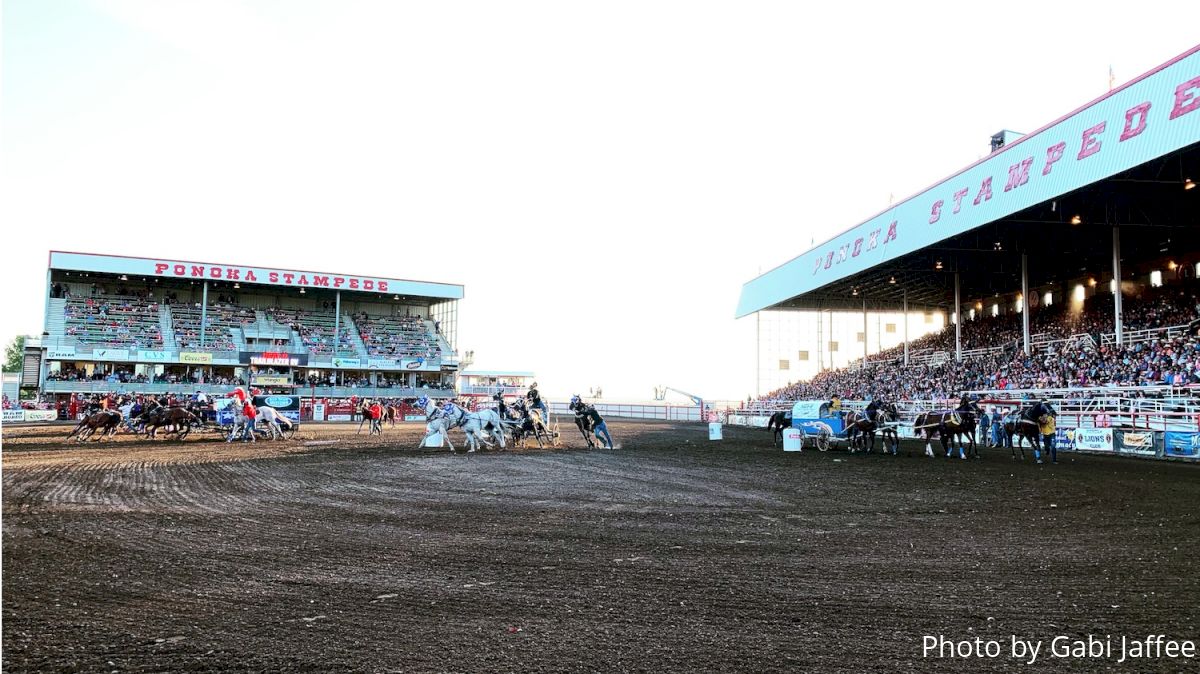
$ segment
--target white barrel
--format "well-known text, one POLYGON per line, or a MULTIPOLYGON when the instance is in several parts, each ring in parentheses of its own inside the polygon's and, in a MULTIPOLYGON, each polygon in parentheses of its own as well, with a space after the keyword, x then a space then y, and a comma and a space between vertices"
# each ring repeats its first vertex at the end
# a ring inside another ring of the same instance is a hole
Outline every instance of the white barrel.
POLYGON ((784 429, 782 433, 783 441, 783 447, 784 451, 802 451, 802 434, 800 429, 790 427, 784 429))
POLYGON ((439 432, 427 438, 424 444, 424 447, 431 447, 440 448, 444 446, 445 439, 443 433, 439 432))
POLYGON ((719 422, 711 422, 708 424, 709 430, 709 441, 718 441, 723 439, 722 428, 722 424, 719 422))

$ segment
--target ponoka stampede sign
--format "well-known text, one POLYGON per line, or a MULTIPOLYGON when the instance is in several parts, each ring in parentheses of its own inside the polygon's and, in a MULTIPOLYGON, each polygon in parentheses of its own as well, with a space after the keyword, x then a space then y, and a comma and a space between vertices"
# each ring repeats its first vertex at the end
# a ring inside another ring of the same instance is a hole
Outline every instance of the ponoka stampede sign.
POLYGON ((736 313, 740 317, 771 306, 1056 197, 1200 141, 1200 46, 1157 70, 1106 95, 1073 114, 1021 138, 949 178, 745 284, 736 313))
POLYGON ((458 299, 463 298, 463 287, 458 285, 394 279, 357 275, 323 273, 251 266, 87 254, 53 251, 50 260, 50 268, 72 270, 203 281, 224 281, 306 288, 401 294, 435 298, 458 299))

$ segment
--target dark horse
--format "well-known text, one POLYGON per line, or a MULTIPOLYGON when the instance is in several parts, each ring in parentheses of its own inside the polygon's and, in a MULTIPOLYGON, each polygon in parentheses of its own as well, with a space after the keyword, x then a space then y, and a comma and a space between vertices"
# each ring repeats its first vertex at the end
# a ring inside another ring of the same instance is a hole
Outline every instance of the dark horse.
POLYGON ((184 408, 173 407, 171 408, 159 408, 161 411, 147 419, 145 425, 145 431, 148 437, 156 439, 158 429, 163 426, 174 427, 174 431, 168 431, 168 434, 172 433, 176 434, 176 439, 181 440, 187 436, 193 426, 204 426, 203 420, 184 408))
POLYGON ((928 412, 919 414, 914 423, 914 431, 923 432, 926 439, 926 456, 934 457, 931 444, 933 434, 937 434, 947 458, 951 456, 952 447, 957 438, 960 458, 967 459, 966 448, 968 446, 975 457, 979 456, 978 448, 974 437, 978 425, 979 411, 977 403, 964 398, 958 409, 928 412))
POLYGON ((792 416, 790 411, 779 411, 772 414, 768 421, 767 428, 768 431, 774 431, 773 441, 776 446, 780 443, 784 429, 792 426, 792 416))
POLYGON ((123 417, 120 412, 112 410, 102 410, 84 417, 67 437, 67 439, 75 437, 77 442, 82 442, 98 432, 101 434, 94 439, 98 441, 105 437, 112 438, 119 428, 123 417))
POLYGON ((574 413, 574 419, 577 427, 580 431, 584 438, 588 448, 592 449, 596 447, 596 443, 593 439, 593 432, 592 423, 590 417, 585 415, 587 405, 577 396, 572 398, 568 408, 574 413))
POLYGON ((1027 438, 1035 451, 1040 451, 1042 439, 1039 428, 1039 421, 1044 416, 1057 416, 1056 412, 1046 401, 1040 401, 1018 413, 1005 418, 1004 431, 1009 439, 1012 458, 1016 459, 1016 450, 1020 449, 1022 461, 1025 457, 1022 441, 1027 438))
POLYGON ((898 433, 893 424, 899 420, 899 412, 893 403, 880 403, 870 408, 865 413, 851 412, 847 415, 846 424, 846 432, 849 439, 852 451, 856 444, 868 452, 873 451, 876 431, 882 431, 884 448, 885 453, 890 446, 892 455, 898 451, 899 440, 898 433))
POLYGON ((514 445, 518 443, 524 448, 526 446, 528 437, 532 436, 537 440, 539 448, 544 448, 544 441, 555 443, 556 439, 550 431, 542 422, 534 417, 526 405, 524 399, 518 399, 511 408, 516 416, 514 424, 505 424, 506 427, 511 428, 514 445))

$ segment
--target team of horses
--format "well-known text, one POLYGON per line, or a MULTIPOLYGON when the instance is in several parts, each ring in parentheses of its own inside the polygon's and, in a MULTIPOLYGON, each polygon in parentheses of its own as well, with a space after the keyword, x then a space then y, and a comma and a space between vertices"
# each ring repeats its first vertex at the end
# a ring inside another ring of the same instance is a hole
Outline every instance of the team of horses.
MULTIPOLYGON (((976 437, 982 412, 976 401, 964 399, 957 409, 922 412, 917 415, 913 424, 914 433, 926 440, 925 456, 935 457, 932 441, 937 436, 946 458, 953 456, 956 448, 959 458, 980 457, 976 437)), ((845 437, 851 452, 860 451, 867 453, 874 451, 876 432, 882 435, 884 451, 896 455, 899 445, 898 427, 900 414, 893 403, 883 403, 876 406, 872 413, 852 411, 845 415, 845 437)), ((1006 417, 1002 426, 1014 459, 1018 450, 1025 459, 1023 444, 1027 440, 1033 449, 1041 451, 1042 437, 1038 427, 1042 419, 1057 414, 1047 402, 1039 401, 1015 414, 1006 417)), ((779 445, 784 429, 792 425, 791 412, 777 411, 769 417, 767 427, 774 435, 774 444, 779 445)))
POLYGON ((81 442, 91 439, 95 441, 115 438, 116 434, 123 429, 144 435, 152 439, 157 439, 160 428, 167 435, 174 435, 176 439, 183 440, 194 428, 202 428, 206 425, 201 417, 191 410, 180 407, 166 407, 151 399, 140 412, 127 419, 122 411, 111 409, 102 409, 85 415, 66 438, 81 442))

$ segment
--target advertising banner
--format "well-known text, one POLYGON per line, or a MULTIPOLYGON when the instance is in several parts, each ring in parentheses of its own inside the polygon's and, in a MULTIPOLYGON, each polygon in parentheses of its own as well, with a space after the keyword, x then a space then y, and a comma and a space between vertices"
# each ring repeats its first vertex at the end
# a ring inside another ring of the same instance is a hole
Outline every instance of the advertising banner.
POLYGON ((1164 434, 1164 454, 1170 457, 1200 459, 1200 433, 1190 432, 1179 432, 1169 431, 1164 434))
POLYGON ((422 371, 440 371, 440 361, 435 359, 428 360, 424 358, 418 358, 416 359, 402 359, 398 362, 402 368, 407 370, 422 371))
POLYGON ((324 403, 319 402, 313 404, 313 421, 324 421, 326 418, 326 407, 324 403))
POLYGON ((1155 441, 1155 433, 1151 431, 1133 431, 1117 430, 1115 435, 1116 441, 1116 450, 1121 453, 1155 457, 1158 453, 1155 441))
POLYGON ((290 385, 290 377, 286 375, 255 375, 253 378, 252 383, 256 385, 269 386, 283 386, 290 385))
POLYGON ((211 364, 213 361, 213 357, 212 353, 189 352, 180 352, 180 362, 187 364, 211 364))
POLYGON ((1075 442, 1075 429, 1067 429, 1058 427, 1055 434, 1056 448, 1060 451, 1076 449, 1075 442))
POLYGON ((409 422, 422 422, 427 419, 422 415, 404 415, 404 421, 409 422))
POLYGON ((137 360, 141 362, 157 362, 155 363, 168 362, 171 360, 171 355, 169 351, 151 350, 139 350, 137 360))
POLYGON ((380 368, 395 368, 397 365, 397 361, 393 359, 381 358, 372 358, 368 360, 368 367, 373 369, 380 368))
POLYGON ((24 420, 28 422, 51 421, 57 420, 57 411, 53 410, 24 410, 24 420))
POLYGON ((94 348, 92 358, 94 360, 102 360, 125 361, 129 360, 129 351, 126 349, 110 349, 94 348))
POLYGON ((1087 451, 1101 451, 1110 452, 1114 451, 1114 430, 1110 428, 1091 429, 1081 428, 1074 431, 1074 443, 1075 449, 1087 451))
POLYGON ((47 350, 47 360, 68 360, 76 358, 76 348, 73 346, 64 346, 47 350))
POLYGON ((283 416, 297 423, 300 419, 300 397, 292 395, 266 395, 264 396, 254 396, 253 402, 256 407, 268 406, 273 408, 283 416))
POLYGON ((308 354, 293 354, 285 352, 239 352, 239 363, 266 366, 282 366, 287 367, 308 366, 308 354))
POLYGON ((24 419, 24 410, 3 410, 3 414, 2 419, 4 423, 13 423, 22 422, 24 419))
POLYGON ((332 360, 333 367, 338 368, 352 368, 357 369, 362 367, 361 359, 357 358, 334 357, 332 360))
POLYGON ((333 413, 335 414, 330 414, 326 417, 328 421, 351 421, 351 414, 333 413))

